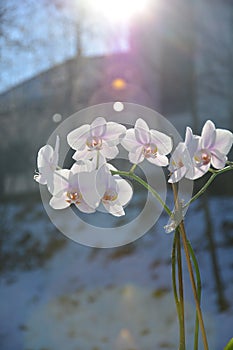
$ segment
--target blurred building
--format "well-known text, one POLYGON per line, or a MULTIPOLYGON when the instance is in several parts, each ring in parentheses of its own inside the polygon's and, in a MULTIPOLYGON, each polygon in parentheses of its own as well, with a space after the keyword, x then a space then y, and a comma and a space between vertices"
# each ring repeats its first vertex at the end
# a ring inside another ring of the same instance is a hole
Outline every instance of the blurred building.
POLYGON ((232 59, 233 55, 232 42, 233 11, 231 2, 226 0, 202 1, 172 0, 174 1, 151 1, 151 7, 146 16, 138 19, 132 27, 130 36, 131 52, 99 57, 77 57, 51 69, 0 95, 0 116, 1 120, 0 137, 0 158, 1 162, 0 183, 0 193, 14 194, 16 190, 23 191, 37 188, 32 179, 36 164, 35 157, 38 150, 44 144, 58 123, 77 111, 92 105, 106 102, 119 101, 133 102, 152 108, 165 115, 182 131, 187 124, 199 130, 204 120, 213 119, 219 127, 232 128, 233 100, 231 95, 233 76, 232 59))

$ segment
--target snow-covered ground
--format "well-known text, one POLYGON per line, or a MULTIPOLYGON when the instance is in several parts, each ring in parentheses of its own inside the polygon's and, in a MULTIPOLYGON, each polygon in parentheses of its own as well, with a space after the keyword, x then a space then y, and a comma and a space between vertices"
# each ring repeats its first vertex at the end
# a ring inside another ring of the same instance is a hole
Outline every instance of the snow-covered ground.
MULTIPOLYGON (((0 332, 0 349, 7 350, 157 350, 178 348, 178 327, 171 286, 170 257, 173 236, 165 234, 163 227, 167 222, 167 217, 163 214, 153 228, 145 235, 133 243, 118 248, 100 249, 83 246, 70 240, 57 231, 48 218, 41 203, 35 200, 25 199, 23 203, 6 203, 0 207, 1 233, 0 332)), ((202 306, 211 350, 222 350, 227 342, 233 335, 233 273, 233 220, 232 216, 233 206, 232 198, 223 197, 219 198, 209 198, 209 208, 213 224, 213 239, 217 242, 215 253, 209 249, 210 244, 206 232, 206 220, 200 201, 191 207, 186 216, 187 233, 197 253, 203 282, 202 306), (217 266, 221 284, 216 288, 216 272, 213 267, 213 253, 216 254, 217 266), (220 311, 219 294, 223 293, 227 306, 224 311, 220 311)), ((187 327, 187 350, 192 349, 192 336, 195 313, 193 300, 187 270, 184 268, 187 327)))

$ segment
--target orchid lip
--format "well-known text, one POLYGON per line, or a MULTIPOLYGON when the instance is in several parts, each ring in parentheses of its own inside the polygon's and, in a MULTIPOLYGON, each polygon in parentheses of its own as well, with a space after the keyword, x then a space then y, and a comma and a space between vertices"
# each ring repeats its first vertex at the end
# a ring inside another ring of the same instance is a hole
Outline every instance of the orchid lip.
POLYGON ((211 161, 211 153, 207 150, 203 149, 199 151, 194 157, 194 158, 196 165, 202 166, 200 165, 206 165, 210 163, 211 161))
POLYGON ((66 195, 68 199, 66 199, 66 202, 72 204, 70 203, 79 204, 82 202, 82 195, 81 193, 77 191, 78 192, 67 192, 66 195))
POLYGON ((86 142, 86 144, 90 150, 100 150, 102 147, 102 139, 98 137, 94 136, 93 137, 89 137, 86 142))
POLYGON ((117 192, 114 190, 113 190, 110 189, 106 191, 102 199, 102 201, 107 201, 105 202, 111 201, 111 202, 116 200, 118 196, 117 192))
POLYGON ((157 157, 157 153, 158 149, 156 145, 154 144, 146 144, 145 146, 144 144, 143 150, 143 154, 145 158, 155 158, 157 157))

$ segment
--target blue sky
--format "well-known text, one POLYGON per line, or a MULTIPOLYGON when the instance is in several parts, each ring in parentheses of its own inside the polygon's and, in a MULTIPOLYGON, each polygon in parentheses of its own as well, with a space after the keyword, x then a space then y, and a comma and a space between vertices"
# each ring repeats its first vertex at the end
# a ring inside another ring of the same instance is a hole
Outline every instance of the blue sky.
MULTIPOLYGON (((6 17, 8 23, 4 28, 4 32, 7 33, 8 39, 0 37, 1 52, 0 69, 0 93, 5 91, 18 84, 57 64, 75 56, 76 50, 76 25, 78 17, 78 9, 72 9, 69 5, 59 10, 55 10, 53 5, 45 6, 45 0, 34 1, 32 0, 25 0, 21 1, 13 0, 6 0, 2 7, 6 6, 8 10, 6 17), (16 39, 19 43, 19 45, 12 44, 16 39)), ((128 46, 127 39, 127 29, 125 25, 114 27, 108 22, 93 16, 87 16, 83 23, 82 46, 83 54, 88 56, 93 55, 100 55, 116 51, 122 51, 127 50, 128 46)))

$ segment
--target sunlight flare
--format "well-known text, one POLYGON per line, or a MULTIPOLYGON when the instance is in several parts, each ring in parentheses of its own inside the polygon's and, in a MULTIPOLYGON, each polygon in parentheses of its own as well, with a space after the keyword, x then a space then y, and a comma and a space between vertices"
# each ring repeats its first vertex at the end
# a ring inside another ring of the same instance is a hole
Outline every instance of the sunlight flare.
POLYGON ((129 21, 133 16, 142 12, 146 10, 149 0, 133 0, 135 1, 129 0, 89 0, 89 6, 96 12, 101 15, 102 15, 107 19, 111 21, 118 22, 118 21, 125 22, 129 21))

